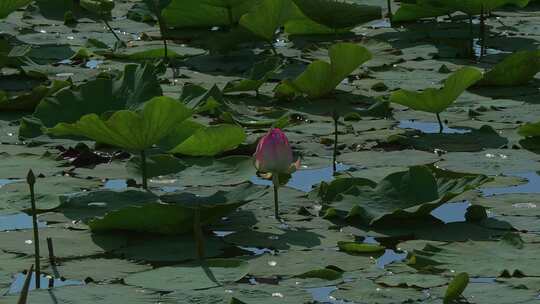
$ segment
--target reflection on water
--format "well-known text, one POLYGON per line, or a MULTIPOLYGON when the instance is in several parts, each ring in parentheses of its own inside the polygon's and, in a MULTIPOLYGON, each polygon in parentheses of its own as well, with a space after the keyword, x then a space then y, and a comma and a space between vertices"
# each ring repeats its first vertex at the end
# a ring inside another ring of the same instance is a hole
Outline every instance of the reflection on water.
POLYGON ((5 185, 6 185, 22 181, 23 180, 11 179, 0 179, 0 188, 5 185))
MULTIPOLYGON (((28 215, 24 213, 15 213, 17 214, 0 215, 0 231, 10 231, 14 230, 33 229, 32 216, 28 215)), ((38 220, 37 223, 39 228, 46 227, 46 223, 38 220)))
POLYGON ((495 195, 506 194, 532 193, 540 193, 540 175, 536 172, 527 172, 525 173, 511 174, 511 176, 521 177, 522 178, 527 179, 528 183, 522 185, 505 187, 489 188, 484 188, 480 189, 484 197, 495 195))
MULTIPOLYGON (((312 191, 313 186, 317 185, 324 181, 325 182, 329 182, 334 179, 332 167, 324 167, 326 168, 310 169, 302 169, 297 171, 293 173, 289 181, 286 186, 306 192, 312 191)), ((271 186, 272 184, 271 180, 266 180, 256 176, 253 176, 250 181, 255 184, 262 185, 271 186)), ((337 172, 341 172, 346 171, 352 167, 344 164, 338 163, 336 167, 337 172)))
POLYGON ((104 61, 102 60, 90 60, 86 62, 85 67, 91 69, 97 69, 101 63, 102 64, 104 61))
POLYGON ((431 215, 437 218, 445 223, 462 222, 466 221, 465 215, 468 209, 471 205, 468 201, 459 202, 447 203, 443 204, 431 212, 431 215))
POLYGON ((112 180, 107 180, 104 186, 105 189, 114 190, 123 190, 127 188, 127 181, 124 179, 110 179, 112 180))
POLYGON ((380 257, 377 260, 377 267, 384 269, 386 266, 395 262, 400 262, 406 259, 408 254, 404 251, 397 251, 390 249, 386 249, 384 254, 380 257))
POLYGON ((252 253, 252 255, 257 256, 262 255, 267 253, 271 255, 275 255, 276 254, 275 250, 274 250, 267 248, 263 248, 251 247, 237 246, 241 249, 252 253))
MULTIPOLYGON (((440 127, 438 122, 425 122, 413 120, 401 120, 398 125, 398 128, 405 129, 412 129, 421 131, 421 132, 430 134, 433 133, 439 133, 440 127)), ((465 129, 461 129, 451 128, 445 125, 444 124, 443 134, 463 134, 470 133, 472 130, 465 129)))
POLYGON ((339 300, 330 295, 330 294, 338 289, 336 286, 325 286, 327 287, 311 288, 307 289, 308 292, 312 295, 313 299, 316 303, 333 304, 352 304, 355 302, 350 302, 342 300, 339 300))
MULTIPOLYGON (((24 273, 20 273, 15 276, 13 281, 8 291, 8 294, 16 294, 21 292, 23 287, 26 276, 24 273)), ((81 281, 71 280, 54 279, 54 283, 53 287, 71 286, 78 285, 85 285, 85 283, 81 281)), ((40 289, 49 289, 50 277, 42 274, 40 277, 40 289)), ((33 272, 32 277, 30 282, 30 286, 29 290, 33 290, 36 289, 35 282, 35 272, 33 272)))

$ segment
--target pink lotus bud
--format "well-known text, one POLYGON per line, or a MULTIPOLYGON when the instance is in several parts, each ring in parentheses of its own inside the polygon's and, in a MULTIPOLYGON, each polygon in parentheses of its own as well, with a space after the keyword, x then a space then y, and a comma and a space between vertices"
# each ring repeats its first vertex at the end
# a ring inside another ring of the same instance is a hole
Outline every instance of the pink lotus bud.
POLYGON ((294 164, 293 153, 286 136, 280 129, 274 128, 261 138, 258 144, 257 149, 254 155, 255 159, 255 166, 259 172, 268 173, 290 173, 294 172, 298 164, 294 164))

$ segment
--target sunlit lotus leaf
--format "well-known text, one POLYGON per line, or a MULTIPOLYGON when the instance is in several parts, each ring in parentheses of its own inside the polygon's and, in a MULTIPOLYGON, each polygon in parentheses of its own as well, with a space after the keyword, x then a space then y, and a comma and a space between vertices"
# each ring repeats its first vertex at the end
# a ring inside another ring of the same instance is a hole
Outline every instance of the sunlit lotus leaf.
POLYGON ((329 48, 330 63, 322 60, 317 60, 311 63, 303 73, 293 80, 287 80, 281 83, 276 89, 277 96, 284 95, 289 95, 297 93, 305 94, 313 98, 321 97, 329 93, 336 88, 338 84, 363 63, 371 58, 371 53, 365 48, 357 44, 351 43, 338 43, 329 48))
POLYGON ((433 113, 439 113, 443 111, 455 101, 466 89, 474 84, 482 78, 482 73, 475 68, 465 67, 455 72, 444 81, 443 87, 438 89, 432 88, 428 88, 419 92, 410 91, 402 89, 392 93, 389 101, 409 107, 415 110, 433 113))
POLYGON ((508 56, 501 62, 494 66, 491 70, 484 74, 484 78, 477 84, 481 86, 511 86, 524 85, 531 81, 538 72, 540 72, 540 51, 519 51, 508 56))
POLYGON ((240 25, 241 25, 259 37, 273 43, 272 40, 278 28, 284 25, 289 18, 293 7, 291 0, 262 0, 258 5, 253 8, 250 12, 242 16, 240 20, 240 25))
POLYGON ((213 26, 228 26, 232 23, 236 24, 242 15, 248 12, 258 1, 226 0, 173 0, 170 4, 162 10, 162 15, 166 24, 171 27, 182 28, 210 28, 213 26), (231 4, 230 14, 227 8, 227 4, 231 4))
POLYGON ((114 113, 106 120, 101 119, 98 115, 94 114, 83 116, 80 120, 75 123, 61 123, 52 128, 48 129, 48 132, 57 136, 65 136, 69 135, 86 137, 96 141, 130 150, 141 151, 151 147, 173 131, 176 126, 180 124, 191 115, 191 111, 180 102, 176 100, 166 97, 156 97, 145 104, 142 110, 138 111, 122 110, 114 113))
POLYGON ((354 3, 342 2, 327 0, 293 0, 293 1, 303 14, 317 23, 333 29, 339 29, 350 28, 373 20, 380 19, 382 15, 382 11, 380 6, 363 5, 354 3))
POLYGON ((30 0, 2 0, 0 3, 0 19, 2 19, 6 17, 12 12, 30 3, 32 1, 30 0))

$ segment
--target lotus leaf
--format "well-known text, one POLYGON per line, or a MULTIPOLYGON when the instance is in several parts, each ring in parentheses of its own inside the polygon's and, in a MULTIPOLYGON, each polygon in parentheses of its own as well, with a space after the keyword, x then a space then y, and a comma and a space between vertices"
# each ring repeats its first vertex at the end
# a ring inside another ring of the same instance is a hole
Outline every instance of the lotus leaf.
POLYGON ((466 288, 469 283, 469 277, 467 273, 459 273, 450 283, 445 294, 444 301, 445 304, 450 303, 458 299, 466 288))
POLYGON ((406 171, 394 173, 387 176, 373 187, 363 180, 354 181, 350 183, 352 186, 345 190, 346 181, 339 179, 328 184, 324 183, 313 191, 321 197, 332 198, 332 194, 324 196, 325 193, 341 193, 334 196, 333 201, 325 204, 325 208, 332 211, 338 218, 362 225, 373 225, 384 226, 390 224, 395 225, 398 219, 407 225, 407 219, 420 218, 429 216, 430 212, 441 205, 466 191, 473 189, 489 181, 488 176, 472 174, 459 173, 443 170, 430 166, 415 166, 406 171), (338 187, 339 192, 333 187, 338 187), (359 186, 354 186, 355 182, 359 186))
POLYGON ((526 276, 538 276, 540 272, 539 263, 535 253, 539 248, 539 243, 524 243, 518 235, 514 233, 508 233, 500 241, 481 241, 453 242, 439 245, 427 244, 422 250, 414 250, 409 265, 417 269, 434 268, 449 271, 462 272, 466 272, 472 277, 497 277, 505 272, 511 275, 519 271, 526 276))
POLYGON ((371 58, 370 52, 365 48, 359 45, 352 43, 338 43, 329 48, 330 63, 321 60, 317 60, 311 63, 303 73, 294 80, 287 80, 279 85, 276 89, 276 95, 288 95, 296 93, 305 94, 312 98, 317 98, 328 94, 334 90, 338 84, 363 63, 371 58))
POLYGON ((240 24, 244 27, 263 39, 272 43, 273 45, 273 39, 278 28, 284 25, 289 18, 293 7, 291 0, 263 0, 258 4, 249 12, 240 18, 240 24))
POLYGON ((241 16, 249 11, 260 0, 252 1, 235 1, 213 0, 172 0, 170 4, 162 10, 162 15, 165 22, 168 26, 178 28, 208 28, 214 26, 223 26, 237 23, 241 16), (227 4, 234 5, 229 9, 227 9, 227 4))
POLYGON ((0 19, 6 18, 10 13, 30 3, 32 1, 30 0, 2 0, 0 3, 0 19))
POLYGON ((479 81, 478 85, 483 86, 513 86, 524 85, 531 81, 538 72, 540 72, 540 51, 519 51, 508 56, 501 62, 494 66, 491 70, 484 74, 483 80, 479 81))
POLYGON ((520 127, 518 132, 519 132, 520 135, 526 137, 540 137, 540 122, 535 122, 537 123, 528 123, 520 127))
POLYGON ((242 143, 247 138, 243 128, 235 125, 218 125, 209 127, 197 129, 191 136, 171 150, 170 152, 192 156, 213 156, 235 148, 242 143))
POLYGON ((382 11, 380 6, 363 5, 354 3, 331 1, 333 0, 293 0, 293 1, 302 13, 317 23, 335 30, 354 27, 360 24, 381 18, 382 11))
POLYGON ((51 128, 60 123, 71 123, 75 122, 85 115, 93 113, 100 115, 106 112, 134 108, 154 97, 162 95, 162 91, 156 76, 156 69, 151 65, 127 65, 122 74, 111 79, 99 78, 89 81, 75 88, 65 88, 59 91, 53 96, 47 98, 38 105, 33 115, 23 119, 19 132, 22 137, 35 137, 41 135, 41 127, 51 128))
POLYGON ((265 83, 280 66, 281 60, 276 57, 271 57, 263 61, 256 63, 251 70, 247 78, 247 79, 238 80, 227 83, 223 90, 224 93, 239 92, 254 91, 258 93, 259 88, 265 83))
POLYGON ((466 67, 455 72, 444 81, 443 87, 439 89, 429 88, 421 92, 416 92, 404 90, 399 90, 391 94, 390 101, 399 104, 409 107, 415 110, 437 114, 442 112, 456 100, 466 89, 474 84, 482 78, 481 72, 474 68, 466 67))
POLYGON ((181 290, 201 290, 224 285, 222 284, 231 283, 237 281, 244 277, 249 272, 249 264, 244 260, 228 258, 230 259, 209 259, 200 264, 194 263, 173 267, 164 267, 157 269, 131 275, 126 278, 126 284, 139 286, 156 290, 168 291, 181 290))
POLYGON ((115 230, 123 230, 164 234, 178 234, 191 232, 194 225, 194 209, 201 209, 201 224, 206 225, 228 214, 240 206, 249 202, 259 195, 264 187, 255 186, 251 184, 242 184, 227 191, 218 191, 207 197, 203 197, 190 193, 168 194, 159 198, 153 195, 143 191, 130 190, 123 192, 105 190, 81 193, 74 195, 62 197, 60 209, 67 217, 87 222, 91 229, 96 232, 101 232, 115 230))
POLYGON ((87 137, 95 141, 130 150, 141 151, 148 149, 165 137, 180 124, 191 115, 191 111, 178 101, 167 97, 156 97, 147 102, 140 111, 122 110, 114 113, 106 120, 102 120, 97 114, 91 114, 83 116, 80 120, 75 123, 61 123, 52 128, 48 129, 48 132, 57 136, 63 136, 70 135, 87 137))

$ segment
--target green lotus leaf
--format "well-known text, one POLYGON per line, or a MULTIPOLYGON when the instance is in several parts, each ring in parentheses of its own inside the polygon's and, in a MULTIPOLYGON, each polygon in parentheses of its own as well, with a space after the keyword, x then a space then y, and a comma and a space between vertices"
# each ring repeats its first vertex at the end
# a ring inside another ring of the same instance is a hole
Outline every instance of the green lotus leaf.
POLYGON ((363 180, 352 181, 349 188, 345 187, 347 178, 338 179, 328 184, 324 183, 311 192, 318 195, 327 194, 320 199, 334 199, 330 202, 326 202, 325 208, 333 210, 335 216, 344 220, 362 225, 396 225, 398 220, 405 224, 408 220, 421 218, 429 215, 432 210, 466 191, 476 188, 490 180, 487 176, 474 174, 459 173, 438 169, 432 166, 415 166, 406 171, 393 173, 387 176, 374 187, 363 180), (334 196, 329 193, 341 193, 334 196))
POLYGON ((106 112, 132 108, 135 108, 153 97, 162 95, 162 90, 156 76, 156 69, 151 65, 127 65, 121 74, 111 79, 101 78, 94 79, 74 88, 65 88, 59 91, 53 96, 44 99, 37 107, 33 115, 23 119, 19 132, 21 136, 29 138, 41 135, 41 127, 50 128, 61 122, 70 123, 77 121, 84 115, 93 113, 100 115, 106 112))
POLYGON ((311 63, 303 73, 294 80, 287 80, 281 83, 276 89, 276 94, 285 96, 293 94, 296 92, 307 95, 312 98, 316 98, 324 96, 334 90, 338 84, 363 63, 372 57, 371 53, 365 48, 359 45, 352 43, 338 43, 329 48, 330 63, 322 60, 317 60, 311 63))
POLYGON ((156 97, 146 103, 143 108, 139 111, 122 110, 114 113, 111 117, 106 120, 102 120, 98 115, 94 114, 85 115, 80 120, 75 123, 61 123, 52 128, 48 129, 48 133, 58 136, 63 136, 70 135, 86 137, 96 141, 125 149, 139 151, 146 150, 156 144, 174 130, 175 127, 180 124, 190 116, 192 112, 185 105, 178 101, 168 97, 156 97))
POLYGON ((338 248, 342 251, 352 254, 367 254, 384 252, 385 251, 385 247, 380 245, 374 244, 367 244, 363 243, 351 242, 340 241, 339 243, 338 241, 338 248))
POLYGON ((396 12, 392 19, 395 22, 403 22, 412 21, 423 18, 435 17, 444 15, 459 11, 471 15, 480 14, 482 11, 486 13, 493 10, 506 5, 514 5, 520 7, 524 7, 528 4, 529 0, 473 0, 469 1, 455 0, 415 0, 411 1, 403 1, 400 7, 396 12))
POLYGON ((391 102, 403 105, 416 110, 437 114, 442 112, 456 100, 466 89, 474 84, 482 78, 482 73, 475 68, 465 67, 455 72, 444 81, 443 87, 438 89, 430 88, 420 92, 407 91, 402 89, 392 93, 390 97, 391 102))
POLYGON ((194 215, 195 209, 200 208, 201 224, 206 225, 211 223, 233 211, 240 206, 246 204, 262 193, 263 187, 245 183, 225 191, 218 191, 209 196, 201 196, 191 193, 168 194, 160 198, 148 192, 139 190, 128 190, 123 192, 107 190, 101 190, 79 193, 61 197, 60 211, 68 218, 82 221, 88 224, 93 232, 102 232, 116 230, 146 232, 164 234, 179 234, 191 232, 194 224, 194 215))
POLYGON ((235 148, 243 142, 246 138, 246 134, 243 128, 235 125, 219 125, 197 129, 192 135, 168 152, 192 156, 213 156, 235 148))
POLYGON ((0 3, 0 19, 6 18, 9 14, 18 9, 30 3, 32 1, 30 0, 2 0, 0 3))
POLYGON ((483 86, 517 86, 526 84, 533 79, 536 74, 540 71, 540 51, 520 51, 512 54, 507 57, 501 62, 494 66, 491 70, 484 74, 484 78, 478 82, 478 85, 483 86))
POLYGON ((412 21, 420 19, 425 18, 435 17, 445 15, 451 13, 455 11, 455 9, 445 5, 441 6, 436 6, 432 5, 429 1, 416 1, 416 3, 406 3, 402 2, 399 8, 392 17, 392 22, 405 22, 412 21))
POLYGON ((227 83, 223 90, 224 93, 254 91, 258 92, 258 90, 272 75, 280 66, 281 60, 276 57, 271 57, 263 61, 258 62, 254 65, 246 79, 238 80, 227 83))
POLYGON ((258 0, 253 1, 215 0, 172 0, 170 4, 162 10, 162 16, 166 24, 171 27, 180 28, 209 28, 213 26, 224 26, 238 23, 240 17, 249 11, 253 6, 257 4, 258 0), (226 4, 235 4, 228 10, 226 4))
POLYGON ((444 3, 444 4, 448 1, 448 6, 455 8, 456 11, 460 11, 470 15, 479 14, 483 11, 485 13, 496 9, 503 6, 509 5, 513 5, 519 7, 524 7, 528 4, 530 0, 474 0, 468 1, 456 0, 427 0, 436 4, 439 3, 444 3))
POLYGON ((378 19, 380 19, 382 15, 382 11, 380 6, 363 5, 354 3, 342 2, 327 0, 293 0, 293 1, 303 14, 317 23, 332 29, 338 29, 351 28, 363 23, 378 19))
POLYGON ((240 18, 240 25, 247 29, 259 37, 273 43, 273 39, 278 28, 284 25, 289 18, 293 7, 291 0, 263 0, 251 10, 240 18))
POLYGON ((520 127, 518 131, 521 136, 526 137, 540 137, 540 122, 535 122, 537 123, 528 123, 520 127))
MULTIPOLYGON (((301 12, 297 5, 293 5, 289 19, 285 24, 284 28, 286 33, 293 35, 306 35, 329 34, 335 34, 336 30, 323 25, 316 22, 311 19, 301 12)), ((345 32, 350 29, 340 29, 336 32, 345 32)))
POLYGON ((452 303, 452 301, 456 300, 459 298, 466 288, 469 282, 469 277, 467 273, 463 272, 458 274, 454 278, 450 283, 446 291, 444 298, 444 302, 445 304, 452 303))
POLYGON ((33 88, 32 91, 22 94, 14 96, 8 96, 4 92, 0 91, 0 110, 9 111, 34 111, 37 105, 45 98, 50 96, 54 94, 62 89, 71 85, 68 81, 53 80, 49 86, 44 85, 40 85, 33 88))

